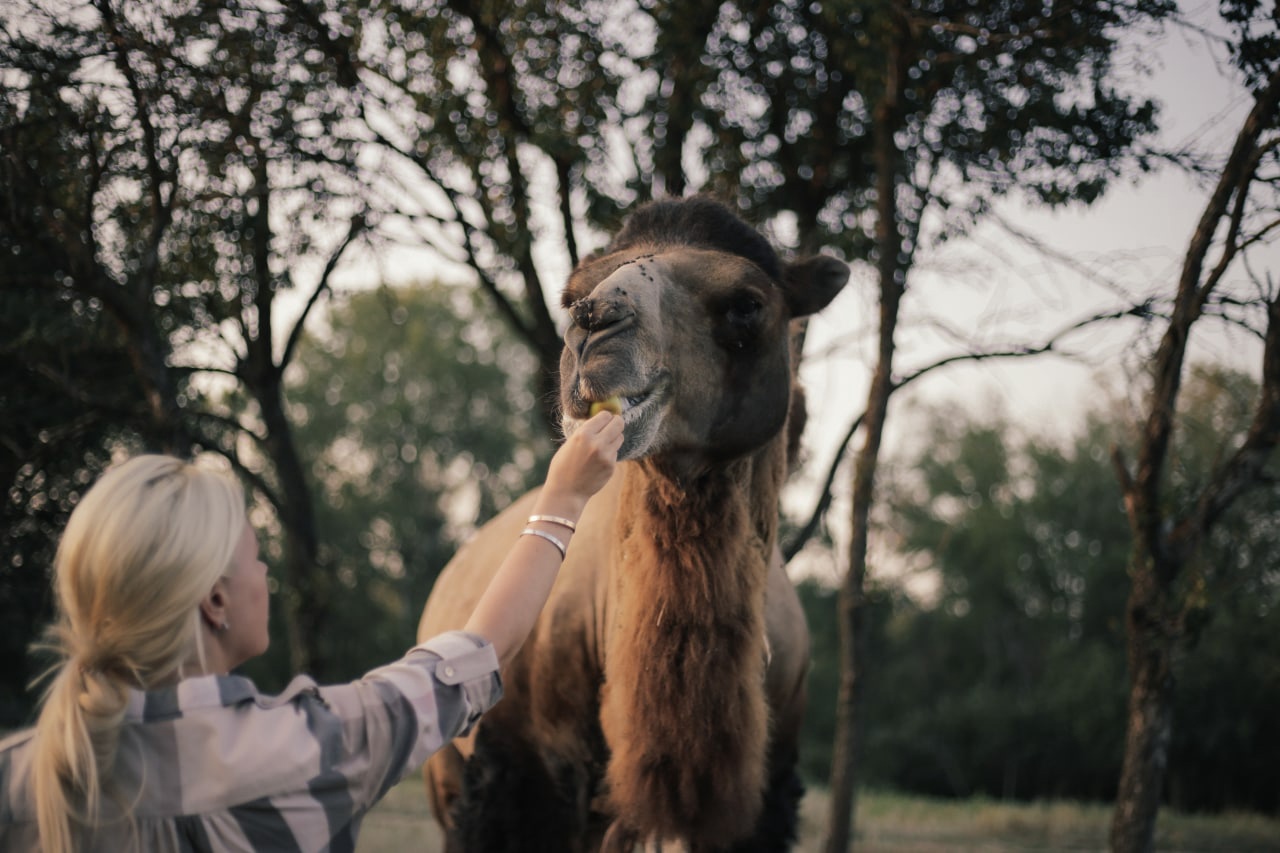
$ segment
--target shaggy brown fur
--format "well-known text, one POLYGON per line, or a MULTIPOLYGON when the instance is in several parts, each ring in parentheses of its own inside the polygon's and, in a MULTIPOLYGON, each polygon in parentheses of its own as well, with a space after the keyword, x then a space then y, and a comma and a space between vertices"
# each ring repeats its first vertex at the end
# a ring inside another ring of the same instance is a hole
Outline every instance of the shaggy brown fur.
MULTIPOLYGON (((786 850, 793 837, 799 788, 794 769, 809 646, 801 609, 783 569, 776 542, 778 494, 803 421, 803 397, 794 386, 789 323, 825 306, 848 278, 847 267, 828 258, 783 265, 760 235, 716 203, 698 199, 642 207, 607 251, 586 260, 571 276, 564 300, 573 318, 562 363, 562 404, 568 429, 585 418, 590 402, 615 393, 629 398, 623 459, 613 480, 588 506, 537 628, 504 676, 507 697, 479 723, 480 736, 461 739, 427 763, 434 810, 446 827, 451 850, 591 850, 646 839, 682 840, 696 850, 786 850), (552 824, 530 818, 530 810, 558 816, 552 824)), ((520 528, 535 496, 527 496, 486 526, 441 574, 418 631, 422 637, 460 625, 520 528)))
POLYGON ((622 824, 666 837, 719 844, 748 833, 762 804, 768 715, 764 694, 764 596, 769 542, 754 528, 751 497, 741 485, 751 481, 752 461, 741 461, 711 476, 694 493, 676 489, 664 478, 629 478, 622 502, 636 512, 623 520, 620 543, 627 553, 627 571, 614 577, 618 610, 607 654, 607 673, 602 702, 602 722, 607 740, 614 748, 607 776, 610 799, 622 824))

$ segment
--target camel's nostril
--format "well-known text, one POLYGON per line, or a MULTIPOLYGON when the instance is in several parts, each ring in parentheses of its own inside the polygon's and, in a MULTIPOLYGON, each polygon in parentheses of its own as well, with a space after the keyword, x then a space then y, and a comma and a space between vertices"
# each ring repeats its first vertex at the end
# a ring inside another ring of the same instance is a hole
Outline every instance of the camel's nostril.
POLYGON ((596 332, 617 325, 635 314, 634 310, 626 300, 612 297, 604 298, 595 298, 587 297, 573 303, 570 308, 570 316, 575 325, 589 332, 596 332))
POLYGON ((589 298, 584 298, 576 301, 571 304, 569 311, 572 320, 574 324, 584 329, 590 329, 591 317, 594 305, 593 301, 589 298))

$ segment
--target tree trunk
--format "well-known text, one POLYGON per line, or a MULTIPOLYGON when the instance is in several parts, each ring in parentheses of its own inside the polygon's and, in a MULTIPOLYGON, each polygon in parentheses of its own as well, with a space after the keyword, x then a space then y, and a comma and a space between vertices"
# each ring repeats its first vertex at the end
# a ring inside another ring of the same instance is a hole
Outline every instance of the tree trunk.
POLYGON ((893 139, 899 92, 901 44, 895 40, 887 58, 885 90, 876 108, 873 135, 877 195, 876 258, 880 292, 880 315, 877 363, 869 392, 864 423, 864 441, 855 463, 849 568, 840 592, 841 679, 837 701, 836 736, 833 753, 829 831, 825 849, 828 853, 843 853, 849 849, 856 832, 855 818, 858 756, 860 752, 861 710, 861 689, 866 667, 866 603, 865 588, 870 512, 874 495, 875 477, 890 397, 893 391, 893 365, 896 327, 905 286, 905 271, 901 258, 903 242, 898 226, 896 199, 900 154, 893 139))
POLYGON ((1280 101, 1280 68, 1276 68, 1258 91, 1190 241, 1180 275, 1172 315, 1154 359, 1152 394, 1134 479, 1116 455, 1117 467, 1135 544, 1130 566, 1131 587, 1126 616, 1130 689, 1124 754, 1110 836, 1112 853, 1145 853, 1154 849, 1154 834, 1171 738, 1174 679, 1170 662, 1181 635, 1179 597, 1173 588, 1175 579, 1219 516, 1245 488, 1259 481, 1262 464, 1280 439, 1276 386, 1280 379, 1280 301, 1270 300, 1263 366, 1263 387, 1247 440, 1200 491, 1195 510, 1180 519, 1163 510, 1162 485, 1169 455, 1188 343, 1193 327, 1220 281, 1244 247, 1266 234, 1266 229, 1252 235, 1241 233, 1251 185, 1259 179, 1260 163, 1276 142, 1263 137, 1275 128, 1280 101), (1217 262, 1206 262, 1217 238, 1219 242, 1217 262))
POLYGON ((1162 792, 1172 728, 1172 708, 1174 681, 1171 663, 1177 635, 1167 580, 1176 576, 1176 567, 1158 565, 1155 559, 1140 551, 1134 554, 1131 563, 1132 586, 1127 606, 1127 653, 1130 685, 1123 761, 1110 833, 1112 853, 1149 853, 1154 850, 1154 833, 1162 792))
POLYGON ((191 436, 183 422, 182 411, 172 374, 167 366, 167 360, 172 354, 165 342, 152 332, 147 319, 142 319, 133 327, 124 327, 125 347, 143 391, 149 422, 151 448, 183 458, 189 458, 193 450, 191 436))
POLYGON ((325 623, 329 602, 327 582, 318 564, 318 539, 312 495, 284 408, 278 372, 272 371, 272 378, 254 389, 269 438, 267 444, 276 476, 281 506, 276 508, 285 533, 284 573, 292 593, 284 598, 286 630, 289 641, 290 668, 292 673, 307 673, 323 681, 331 676, 318 639, 325 623))
POLYGON ((825 850, 829 853, 843 853, 848 850, 855 831, 857 764, 861 751, 861 687, 863 682, 865 649, 865 599, 866 535, 864 526, 853 535, 861 543, 851 546, 852 557, 858 561, 851 566, 838 596, 841 669, 836 711, 836 734, 833 750, 829 831, 825 850))
POLYGON ((841 677, 837 701, 836 738, 833 750, 829 834, 826 847, 827 853, 841 853, 849 849, 855 830, 857 758, 860 751, 861 711, 861 687, 866 667, 866 602, 865 585, 870 517, 876 472, 890 397, 892 393, 892 363, 894 351, 894 338, 903 288, 891 272, 886 283, 882 280, 880 354, 869 395, 864 423, 865 439, 855 464, 849 570, 839 593, 841 657, 841 677))

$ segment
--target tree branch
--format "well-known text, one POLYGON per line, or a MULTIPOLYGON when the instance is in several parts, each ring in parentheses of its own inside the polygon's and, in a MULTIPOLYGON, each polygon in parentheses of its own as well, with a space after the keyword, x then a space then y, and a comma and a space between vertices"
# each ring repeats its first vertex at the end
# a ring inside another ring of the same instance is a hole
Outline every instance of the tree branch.
POLYGON ((1205 533, 1241 494, 1262 482, 1261 472, 1280 441, 1280 292, 1268 301, 1268 320, 1262 364, 1262 378, 1254 417, 1244 442, 1208 483, 1192 511, 1176 525, 1171 541, 1185 550, 1193 549, 1205 533))
MULTIPOLYGON (((449 202, 454 212, 454 218, 450 220, 428 217, 441 225, 457 225, 462 231, 462 246, 467 264, 475 273, 482 288, 493 300, 503 318, 519 335, 539 352, 536 330, 530 325, 501 290, 494 279, 487 273, 479 258, 475 237, 480 231, 468 221, 462 210, 459 195, 455 190, 441 182, 436 183, 449 202)), ((376 141, 415 165, 423 174, 431 175, 430 165, 418 154, 403 149, 370 125, 376 141)), ((406 217, 412 221, 415 217, 406 217)))
POLYGON ((1130 316, 1143 317, 1147 315, 1146 302, 1130 308, 1095 314, 1064 327, 1039 344, 1033 345, 1015 345, 1003 350, 993 350, 957 354, 945 357, 906 375, 895 383, 895 391, 937 370, 959 362, 978 362, 986 360, 1039 355, 1057 351, 1063 338, 1075 332, 1101 322, 1120 319, 1130 316))
POLYGON ((279 362, 279 370, 283 371, 290 363, 300 339, 306 322, 310 314, 322 296, 330 291, 330 282, 332 274, 346 250, 365 228, 366 224, 364 217, 358 214, 351 219, 347 233, 341 242, 330 255, 319 280, 290 332, 287 342, 279 362))
POLYGON ((119 28, 114 10, 108 0, 94 0, 114 48, 115 64, 127 82, 135 104, 134 117, 141 128, 148 185, 147 189, 154 215, 138 284, 135 290, 139 299, 145 300, 154 286, 159 265, 160 244, 171 220, 172 210, 163 193, 165 174, 159 160, 157 133, 149 111, 147 94, 142 88, 128 56, 128 46, 119 28))
MULTIPOLYGON (((1057 351, 1062 339, 1072 333, 1098 323, 1121 319, 1127 316, 1144 316, 1147 306, 1143 303, 1126 309, 1094 314, 1065 326, 1038 345, 1013 346, 1007 349, 957 354, 945 357, 918 369, 894 381, 890 390, 891 395, 934 371, 959 363, 1035 356, 1057 351)), ((865 418, 865 412, 856 416, 837 447, 836 454, 829 468, 816 506, 803 526, 783 547, 784 560, 789 561, 801 550, 818 527, 831 502, 831 489, 849 444, 865 418)))
POLYGON ((1153 554, 1159 554, 1162 548, 1159 514, 1159 493, 1173 428, 1174 407, 1178 396, 1190 332, 1218 278, 1212 274, 1202 287, 1201 282, 1205 261, 1222 218, 1240 210, 1254 173, 1246 167, 1253 163, 1258 141, 1264 131, 1273 125, 1280 96, 1280 66, 1260 93, 1237 135, 1230 154, 1190 241, 1179 279, 1172 316, 1155 356, 1153 367, 1152 403, 1145 427, 1135 478, 1133 497, 1137 505, 1140 534, 1153 554))
MULTIPOLYGON (((205 410, 189 412, 190 417, 196 421, 210 421, 221 426, 229 428, 236 435, 247 435, 260 445, 265 447, 269 437, 261 434, 252 429, 233 417, 205 410)), ((203 440, 209 436, 200 435, 203 440)), ((216 442, 206 442, 212 445, 216 442)))
POLYGON ((463 229, 463 242, 469 265, 475 271, 482 289, 490 296, 507 322, 528 342, 537 349, 535 332, 524 319, 514 305, 499 288, 496 281, 486 273, 479 260, 473 236, 477 230, 466 221, 456 192, 450 188, 442 187, 455 212, 456 220, 463 229))
POLYGON ((829 468, 816 505, 805 524, 783 545, 782 549, 784 562, 788 562, 795 557, 813 535, 830 505, 832 498, 832 488, 841 463, 854 436, 865 418, 865 411, 854 418, 842 440, 838 444, 835 456, 829 468))
POLYGON ((555 164, 560 188, 560 211, 569 259, 570 270, 576 268, 579 262, 579 255, 576 238, 574 231, 574 223, 571 206, 572 178, 572 163, 564 157, 556 156, 552 158, 555 164))

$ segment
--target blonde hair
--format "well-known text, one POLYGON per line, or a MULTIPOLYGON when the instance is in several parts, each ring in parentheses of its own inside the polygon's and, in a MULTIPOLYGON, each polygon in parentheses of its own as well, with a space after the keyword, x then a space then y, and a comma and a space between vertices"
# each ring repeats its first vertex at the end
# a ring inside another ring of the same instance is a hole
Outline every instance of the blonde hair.
POLYGON ((71 515, 59 545, 54 568, 59 617, 48 631, 46 647, 60 656, 44 696, 33 739, 34 792, 41 843, 46 853, 61 853, 75 849, 73 821, 91 829, 98 819, 103 783, 114 763, 129 686, 145 689, 175 677, 194 651, 203 665, 199 604, 230 566, 245 520, 244 494, 236 480, 168 456, 148 455, 134 458, 109 470, 90 488, 71 515))

